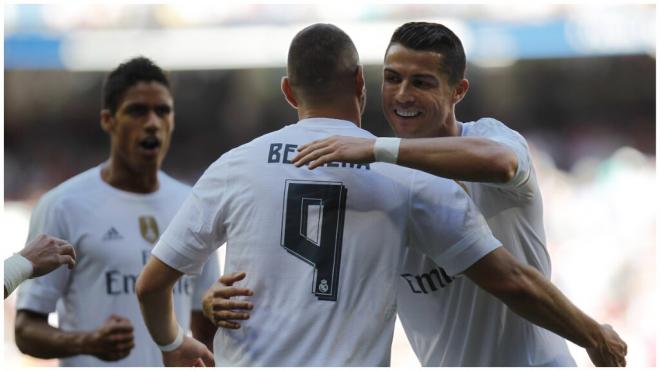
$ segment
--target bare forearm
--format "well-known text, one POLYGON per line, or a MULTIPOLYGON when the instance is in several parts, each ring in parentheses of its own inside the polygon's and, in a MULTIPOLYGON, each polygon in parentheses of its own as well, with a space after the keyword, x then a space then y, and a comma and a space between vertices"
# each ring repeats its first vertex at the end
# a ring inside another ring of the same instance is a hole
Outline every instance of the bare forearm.
POLYGON ((151 257, 147 264, 141 273, 136 284, 136 292, 144 321, 154 341, 160 345, 164 345, 172 343, 175 339, 178 333, 178 324, 174 314, 173 303, 173 294, 172 290, 177 281, 183 274, 168 266, 155 257, 151 257))
POLYGON ((438 176, 459 180, 481 182, 503 183, 509 181, 515 174, 517 167, 517 160, 513 151, 498 143, 484 138, 451 137, 443 138, 403 139, 400 144, 397 164, 431 173, 438 176))
POLYGON ((176 337, 178 330, 178 323, 174 315, 172 299, 172 288, 168 286, 161 289, 139 295, 140 306, 143 318, 148 329, 154 341, 160 345, 170 344, 176 337))
POLYGON ((512 295, 501 296, 500 299, 514 312, 533 323, 549 330, 563 337, 584 348, 590 348, 596 345, 600 340, 600 327, 598 323, 584 313, 578 308, 550 282, 532 267, 526 266, 521 268, 521 278, 524 283, 524 289, 512 295))
POLYGON ((37 318, 33 315, 22 311, 17 315, 16 324, 15 340, 18 347, 23 353, 30 355, 34 357, 47 359, 54 358, 61 358, 84 354, 89 354, 89 350, 85 347, 89 342, 89 338, 93 335, 89 332, 72 332, 64 331, 49 325, 45 319, 37 318))

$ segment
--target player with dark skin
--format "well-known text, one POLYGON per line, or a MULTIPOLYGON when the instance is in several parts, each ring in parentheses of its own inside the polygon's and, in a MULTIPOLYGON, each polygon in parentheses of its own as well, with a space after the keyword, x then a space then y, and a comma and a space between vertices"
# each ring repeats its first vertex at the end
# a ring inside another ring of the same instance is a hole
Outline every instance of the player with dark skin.
MULTIPOLYGON (((174 108, 172 95, 168 87, 157 81, 140 81, 125 89, 114 113, 107 109, 101 111, 101 127, 110 137, 110 157, 102 166, 101 175, 104 182, 123 191, 141 194, 151 193, 159 189, 158 172, 169 148, 172 132, 174 128, 174 108)), ((110 315, 99 328, 88 332, 75 332, 63 331, 48 324, 46 315, 25 310, 20 310, 16 316, 16 344, 22 352, 40 358, 61 358, 84 354, 92 355, 102 360, 109 361, 119 360, 128 356, 134 346, 133 325, 126 317, 118 315, 110 315)), ((201 312, 193 310, 190 325, 194 336, 211 348, 215 329, 201 312)))

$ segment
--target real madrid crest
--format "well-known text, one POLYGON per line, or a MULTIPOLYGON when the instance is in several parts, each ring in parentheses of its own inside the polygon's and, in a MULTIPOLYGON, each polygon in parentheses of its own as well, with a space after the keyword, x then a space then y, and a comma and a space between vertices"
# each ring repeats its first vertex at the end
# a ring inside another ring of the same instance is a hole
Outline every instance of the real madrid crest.
POLYGON ((153 244, 158 240, 160 234, 156 219, 152 216, 140 216, 139 221, 140 231, 143 238, 147 241, 153 244))

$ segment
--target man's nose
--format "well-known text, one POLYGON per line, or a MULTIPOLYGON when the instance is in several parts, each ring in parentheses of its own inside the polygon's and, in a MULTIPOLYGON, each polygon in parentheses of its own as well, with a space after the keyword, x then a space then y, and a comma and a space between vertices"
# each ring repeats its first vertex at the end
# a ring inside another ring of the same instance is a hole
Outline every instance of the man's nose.
POLYGON ((397 103, 402 104, 408 104, 413 103, 415 99, 414 94, 412 94, 410 84, 405 81, 400 84, 397 90, 395 97, 397 103))
POLYGON ((147 132, 152 133, 156 132, 161 128, 162 124, 162 120, 159 116, 154 110, 150 110, 148 114, 146 122, 144 127, 147 132))

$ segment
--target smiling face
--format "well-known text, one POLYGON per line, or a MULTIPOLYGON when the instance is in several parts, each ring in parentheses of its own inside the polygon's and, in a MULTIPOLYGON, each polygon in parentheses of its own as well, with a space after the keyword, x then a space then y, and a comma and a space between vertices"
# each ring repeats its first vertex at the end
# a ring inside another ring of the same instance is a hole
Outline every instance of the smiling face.
POLYGON ((457 135, 456 122, 454 112, 454 105, 461 100, 467 90, 467 80, 463 79, 453 86, 449 85, 447 74, 441 73, 442 55, 433 51, 419 51, 407 48, 395 42, 388 48, 385 58, 382 89, 382 105, 386 119, 398 137, 405 138, 419 138, 457 135))
POLYGON ((102 127, 111 135, 111 158, 133 172, 139 172, 159 168, 168 150, 174 125, 173 99, 168 88, 159 82, 147 82, 141 81, 127 89, 120 102, 114 115, 108 110, 102 111, 102 127))

